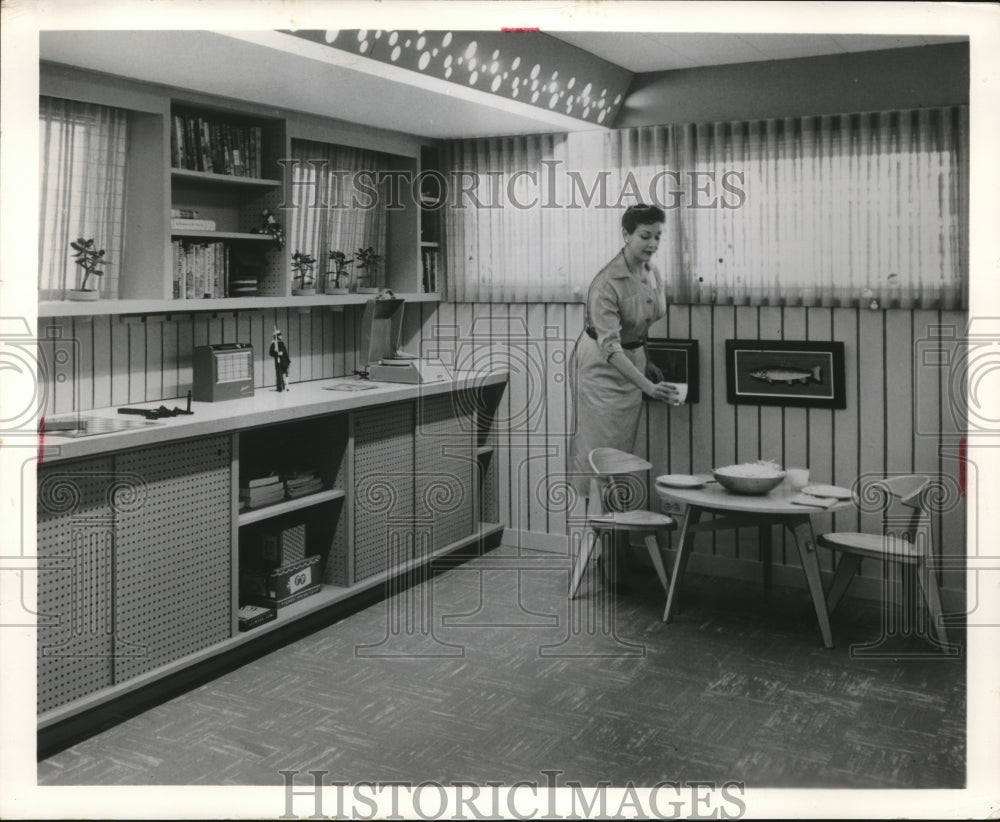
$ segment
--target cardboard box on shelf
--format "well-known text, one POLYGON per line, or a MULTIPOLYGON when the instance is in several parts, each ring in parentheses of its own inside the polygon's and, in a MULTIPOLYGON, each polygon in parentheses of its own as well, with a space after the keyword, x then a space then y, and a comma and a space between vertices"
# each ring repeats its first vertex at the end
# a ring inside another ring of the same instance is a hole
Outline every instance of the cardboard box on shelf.
POLYGON ((284 607, 316 593, 321 589, 320 572, 320 555, 313 555, 276 569, 266 575, 265 588, 266 594, 253 599, 254 604, 278 608, 284 607))

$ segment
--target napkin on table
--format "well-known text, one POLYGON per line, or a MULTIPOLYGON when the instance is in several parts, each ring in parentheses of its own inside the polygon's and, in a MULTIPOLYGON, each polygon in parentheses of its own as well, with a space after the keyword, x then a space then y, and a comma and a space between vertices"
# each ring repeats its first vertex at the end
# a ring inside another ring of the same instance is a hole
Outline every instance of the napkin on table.
POLYGON ((839 501, 836 497, 820 497, 804 493, 800 493, 789 499, 789 502, 802 505, 827 508, 839 501))

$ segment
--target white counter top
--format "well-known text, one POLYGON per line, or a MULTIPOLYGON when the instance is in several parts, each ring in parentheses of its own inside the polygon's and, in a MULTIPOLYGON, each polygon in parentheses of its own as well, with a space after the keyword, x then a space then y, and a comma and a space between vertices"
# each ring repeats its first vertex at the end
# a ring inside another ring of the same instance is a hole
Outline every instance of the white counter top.
MULTIPOLYGON (((148 423, 140 416, 118 414, 118 406, 80 412, 78 416, 100 420, 128 421, 133 427, 120 431, 76 437, 62 436, 52 431, 46 432, 39 442, 40 460, 43 464, 198 437, 410 400, 505 383, 508 376, 507 371, 456 372, 454 380, 413 385, 372 381, 373 388, 358 391, 336 390, 335 385, 364 382, 353 376, 291 384, 289 391, 277 392, 272 388, 258 389, 252 397, 218 402, 191 402, 193 414, 162 418, 148 423)), ((170 409, 186 406, 186 399, 147 403, 123 403, 121 407, 156 409, 162 405, 170 409)), ((71 419, 76 414, 61 414, 51 419, 71 419)))

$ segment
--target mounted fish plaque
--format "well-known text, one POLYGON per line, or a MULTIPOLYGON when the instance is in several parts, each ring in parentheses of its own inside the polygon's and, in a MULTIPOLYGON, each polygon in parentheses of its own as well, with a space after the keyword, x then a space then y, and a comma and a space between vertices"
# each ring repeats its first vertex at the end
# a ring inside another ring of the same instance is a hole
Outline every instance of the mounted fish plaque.
POLYGON ((842 409, 846 407, 844 360, 844 346, 843 342, 738 340, 725 340, 726 360, 727 402, 735 404, 775 405, 842 409))

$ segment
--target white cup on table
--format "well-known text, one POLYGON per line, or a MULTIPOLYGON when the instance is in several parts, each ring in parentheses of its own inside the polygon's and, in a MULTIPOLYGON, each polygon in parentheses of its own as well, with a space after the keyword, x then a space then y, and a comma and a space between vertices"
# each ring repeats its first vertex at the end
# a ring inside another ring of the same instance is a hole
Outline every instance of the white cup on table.
POLYGON ((797 467, 785 468, 785 480, 789 488, 796 492, 801 491, 809 482, 810 472, 808 468, 797 467))

